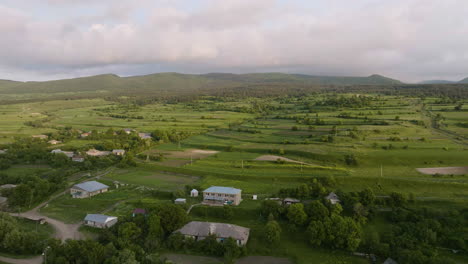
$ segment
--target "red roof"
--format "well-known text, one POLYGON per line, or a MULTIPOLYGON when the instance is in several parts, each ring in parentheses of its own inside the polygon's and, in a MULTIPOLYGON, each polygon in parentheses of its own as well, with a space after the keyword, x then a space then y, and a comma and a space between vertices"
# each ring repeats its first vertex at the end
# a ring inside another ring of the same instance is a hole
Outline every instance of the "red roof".
POLYGON ((146 210, 141 208, 137 208, 135 209, 134 209, 133 213, 136 214, 146 214, 146 210))

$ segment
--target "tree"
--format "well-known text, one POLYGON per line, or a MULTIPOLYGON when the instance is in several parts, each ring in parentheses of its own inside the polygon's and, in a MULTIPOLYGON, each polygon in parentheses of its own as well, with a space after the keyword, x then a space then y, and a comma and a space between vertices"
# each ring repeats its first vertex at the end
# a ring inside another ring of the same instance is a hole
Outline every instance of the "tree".
POLYGON ((265 229, 265 233, 266 239, 269 243, 273 244, 277 244, 280 240, 281 232, 281 228, 277 221, 271 220, 266 224, 265 229))
POLYGON ((147 249, 151 250, 150 251, 155 249, 159 246, 162 239, 163 234, 163 230, 161 226, 161 220, 159 216, 155 214, 150 214, 147 221, 148 229, 145 245, 147 249))
POLYGON ((163 205, 158 205, 155 210, 160 218, 161 226, 167 236, 182 226, 187 222, 187 215, 184 209, 174 204, 165 204, 163 205))
POLYGON ((375 196, 373 192, 370 188, 367 188, 358 193, 360 194, 359 195, 360 201, 363 205, 368 206, 369 206, 373 204, 375 200, 375 196))
POLYGON ((228 205, 224 205, 223 208, 223 217, 228 220, 232 219, 232 218, 234 214, 232 207, 228 205))
POLYGON ((304 225, 304 224, 307 219, 307 215, 304 211, 304 208, 303 204, 299 203, 295 204, 293 204, 288 207, 287 216, 289 222, 296 226, 300 226, 304 225))
POLYGON ((242 252, 240 247, 239 247, 234 239, 230 238, 227 239, 223 241, 224 259, 226 264, 234 263, 234 260, 241 256, 242 252))
POLYGON ((326 232, 324 224, 320 221, 311 221, 306 231, 309 243, 314 246, 320 246, 325 239, 326 237, 326 232))
POLYGON ((281 205, 276 201, 272 200, 263 200, 261 206, 261 213, 263 217, 267 218, 270 214, 273 215, 274 219, 278 219, 281 213, 282 207, 281 209, 281 205))
POLYGON ((406 203, 406 199, 404 195, 400 193, 395 192, 391 192, 393 193, 390 193, 389 202, 391 206, 397 207, 401 207, 405 205, 406 203))
POLYGON ((330 213, 327 207, 321 202, 317 200, 314 200, 306 205, 305 207, 305 211, 309 217, 313 220, 322 220, 329 216, 330 213))
POLYGON ((118 227, 118 240, 121 247, 124 248, 128 247, 129 245, 134 243, 141 234, 141 229, 133 222, 128 222, 124 223, 118 227))

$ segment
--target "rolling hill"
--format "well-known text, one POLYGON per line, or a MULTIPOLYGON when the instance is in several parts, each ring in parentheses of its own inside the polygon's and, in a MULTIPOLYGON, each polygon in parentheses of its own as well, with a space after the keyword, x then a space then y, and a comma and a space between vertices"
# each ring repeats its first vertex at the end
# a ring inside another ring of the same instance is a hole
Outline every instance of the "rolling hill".
POLYGON ((158 73, 140 76, 122 77, 112 74, 107 74, 78 78, 38 82, 28 82, 0 81, 0 93, 7 94, 36 93, 64 93, 115 92, 124 91, 153 92, 158 91, 162 92, 173 91, 192 91, 197 89, 219 87, 223 88, 230 87, 243 86, 251 84, 290 84, 313 85, 387 85, 402 84, 402 82, 379 75, 373 75, 366 77, 315 76, 300 74, 270 73, 237 74, 223 73, 212 73, 199 75, 174 73, 158 73))
POLYGON ((440 80, 428 80, 420 82, 420 84, 467 84, 468 82, 468 77, 458 81, 440 80))

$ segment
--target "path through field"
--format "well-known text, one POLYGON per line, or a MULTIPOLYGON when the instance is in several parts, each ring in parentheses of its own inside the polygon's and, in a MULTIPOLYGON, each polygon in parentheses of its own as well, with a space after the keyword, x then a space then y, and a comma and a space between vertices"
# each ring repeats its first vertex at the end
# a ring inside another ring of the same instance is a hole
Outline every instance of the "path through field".
POLYGON ((450 174, 457 175, 461 175, 468 174, 468 167, 436 167, 434 168, 417 168, 416 170, 421 173, 431 175, 439 174, 442 175, 452 175, 450 174))
POLYGON ((286 162, 302 164, 307 165, 314 165, 308 163, 302 162, 295 160, 289 159, 281 156, 271 155, 263 155, 256 158, 254 159, 257 161, 275 161, 280 160, 286 162))

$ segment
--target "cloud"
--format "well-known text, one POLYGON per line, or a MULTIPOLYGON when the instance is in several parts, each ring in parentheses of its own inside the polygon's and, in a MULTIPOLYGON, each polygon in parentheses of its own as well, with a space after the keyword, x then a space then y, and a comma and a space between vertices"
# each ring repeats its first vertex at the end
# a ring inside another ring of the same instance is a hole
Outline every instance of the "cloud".
POLYGON ((313 74, 367 75, 373 73, 379 73, 406 80, 441 78, 457 79, 468 75, 468 17, 468 2, 463 0, 397 0, 393 1, 373 0, 348 1, 342 0, 331 0, 319 5, 304 1, 257 0, 202 0, 190 7, 180 0, 150 1, 141 0, 136 4, 127 0, 112 1, 111 7, 96 5, 91 0, 48 0, 52 4, 64 9, 82 6, 72 16, 51 20, 41 19, 37 13, 29 13, 13 5, 0 7, 0 35, 0 69, 15 69, 23 79, 29 76, 67 74, 71 76, 87 73, 99 73, 112 69, 122 71, 147 73, 150 69, 184 71, 229 71, 243 72, 265 70, 294 71, 313 74))

